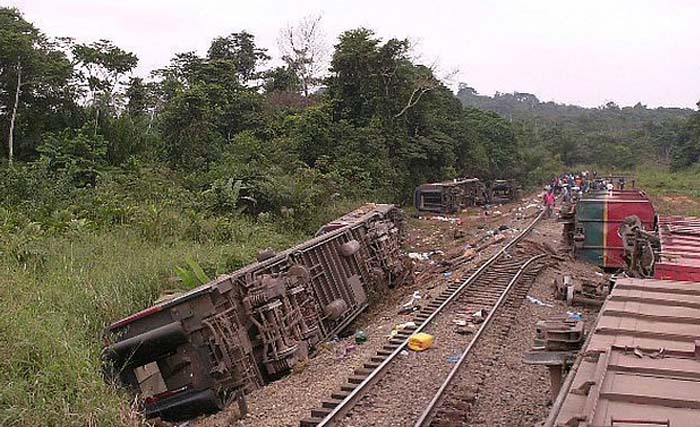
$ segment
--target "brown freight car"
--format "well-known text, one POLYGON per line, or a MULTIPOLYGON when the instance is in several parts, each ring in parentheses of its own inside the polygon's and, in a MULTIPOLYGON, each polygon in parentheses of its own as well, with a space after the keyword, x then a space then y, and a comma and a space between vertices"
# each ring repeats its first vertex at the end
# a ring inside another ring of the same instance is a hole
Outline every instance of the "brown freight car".
POLYGON ((418 211, 447 214, 460 212, 465 207, 487 204, 489 201, 488 192, 484 184, 477 178, 469 178, 467 179, 457 179, 445 182, 424 184, 417 187, 414 194, 414 202, 415 206, 418 211))
POLYGON ((280 252, 165 302, 160 303, 110 325, 106 331, 107 346, 104 352, 105 369, 108 380, 125 386, 141 398, 146 416, 174 420, 218 411, 233 398, 255 389, 287 372, 298 362, 314 352, 319 343, 339 333, 366 308, 373 294, 411 279, 411 264, 401 251, 404 223, 402 212, 394 205, 371 204, 365 206, 322 228, 316 237, 290 249, 280 252))

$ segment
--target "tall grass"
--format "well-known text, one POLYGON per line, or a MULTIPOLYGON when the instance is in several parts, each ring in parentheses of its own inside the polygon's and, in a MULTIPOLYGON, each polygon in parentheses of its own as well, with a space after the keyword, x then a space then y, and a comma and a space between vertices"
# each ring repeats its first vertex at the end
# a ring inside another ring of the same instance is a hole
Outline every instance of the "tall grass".
POLYGON ((301 233, 282 230, 274 224, 261 225, 240 219, 240 240, 223 242, 195 243, 191 240, 155 241, 143 238, 139 230, 123 227, 107 232, 83 231, 77 234, 54 237, 42 237, 34 243, 42 247, 41 260, 19 261, 7 256, 0 261, 0 426, 119 426, 139 424, 138 417, 134 418, 126 396, 104 384, 100 375, 99 356, 101 349, 101 330, 110 322, 144 308, 156 298, 163 289, 179 286, 172 280, 176 265, 184 265, 187 259, 194 259, 213 275, 231 270, 252 260, 259 249, 267 247, 283 248, 304 237, 301 233))
POLYGON ((696 168, 674 171, 658 166, 648 166, 635 169, 635 173, 638 180, 638 186, 646 191, 653 200, 658 211, 662 214, 670 214, 696 216, 700 216, 700 169, 696 168))

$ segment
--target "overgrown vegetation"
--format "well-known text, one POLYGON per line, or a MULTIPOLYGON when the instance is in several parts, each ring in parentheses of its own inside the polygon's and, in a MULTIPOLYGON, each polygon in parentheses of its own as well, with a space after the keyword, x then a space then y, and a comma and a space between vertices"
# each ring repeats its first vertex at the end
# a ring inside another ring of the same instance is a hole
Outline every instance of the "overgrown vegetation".
POLYGON ((364 201, 407 202, 416 184, 462 176, 517 179, 526 185, 539 184, 569 165, 585 162, 620 168, 636 164, 639 147, 654 147, 653 154, 681 168, 698 162, 700 115, 688 111, 634 112, 635 122, 618 135, 615 130, 630 114, 609 108, 541 121, 538 114, 502 117, 503 112, 463 106, 432 69, 411 60, 411 46, 406 39, 380 40, 371 30, 360 28, 342 33, 331 50, 320 36, 318 17, 281 30, 282 67, 266 67, 270 57, 249 32, 239 32, 213 39, 206 54, 183 52, 145 79, 131 76, 139 58, 106 40, 84 43, 48 37, 30 23, 16 9, 0 8, 0 136, 4 160, 0 164, 0 319, 0 425, 134 425, 140 422, 123 395, 104 384, 99 373, 100 334, 106 324, 149 305, 165 290, 181 290, 249 263, 262 247, 284 248, 309 236, 320 225, 364 201), (324 67, 324 53, 330 52, 330 68, 324 67))
POLYGON ((512 93, 497 93, 492 97, 478 94, 475 89, 463 83, 457 95, 464 105, 493 111, 505 118, 526 124, 530 130, 552 155, 556 156, 567 166, 582 164, 595 164, 605 168, 629 169, 641 163, 651 160, 660 162, 677 170, 685 168, 698 162, 700 154, 700 114, 690 109, 678 108, 648 108, 640 102, 633 106, 621 107, 612 101, 597 108, 588 108, 540 101, 534 94, 518 92, 512 93))

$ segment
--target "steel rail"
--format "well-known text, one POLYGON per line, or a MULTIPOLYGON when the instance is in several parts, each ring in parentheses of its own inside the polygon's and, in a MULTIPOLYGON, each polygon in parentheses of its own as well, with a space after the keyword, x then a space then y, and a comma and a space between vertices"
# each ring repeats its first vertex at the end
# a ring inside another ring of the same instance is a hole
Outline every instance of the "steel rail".
POLYGON ((479 329, 462 353, 460 357, 432 399, 413 427, 423 427, 429 425, 432 420, 444 394, 447 389, 476 344, 495 316, 496 312, 506 300, 511 291, 522 275, 532 263, 548 255, 540 254, 531 258, 523 264, 510 281, 497 301, 492 308, 479 329))
MULTIPOLYGON (((386 369, 401 352, 405 349, 408 344, 408 337, 373 371, 359 384, 329 413, 322 419, 316 427, 325 427, 330 426, 339 418, 352 408, 355 401, 360 398, 365 391, 380 379, 386 369)), ((418 333, 425 329, 435 317, 457 297, 466 287, 475 282, 478 277, 493 264, 509 249, 521 241, 534 227, 537 223, 544 215, 545 211, 543 209, 538 216, 517 236, 503 247, 483 264, 468 278, 424 321, 413 332, 413 334, 418 333)))

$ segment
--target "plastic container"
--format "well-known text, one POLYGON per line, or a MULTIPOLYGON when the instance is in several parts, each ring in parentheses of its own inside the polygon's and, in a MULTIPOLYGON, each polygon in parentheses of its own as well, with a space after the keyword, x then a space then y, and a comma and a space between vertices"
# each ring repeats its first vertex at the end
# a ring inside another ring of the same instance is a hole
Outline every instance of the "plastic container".
POLYGON ((367 334, 364 331, 360 330, 361 331, 357 331, 354 337, 355 339, 356 344, 362 344, 366 342, 367 342, 368 338, 367 334))
POLYGON ((434 336, 423 332, 412 335, 409 339, 408 346, 410 350, 417 351, 423 351, 428 349, 432 347, 434 340, 434 336))

